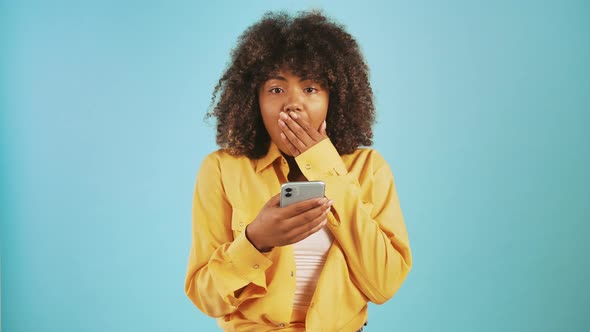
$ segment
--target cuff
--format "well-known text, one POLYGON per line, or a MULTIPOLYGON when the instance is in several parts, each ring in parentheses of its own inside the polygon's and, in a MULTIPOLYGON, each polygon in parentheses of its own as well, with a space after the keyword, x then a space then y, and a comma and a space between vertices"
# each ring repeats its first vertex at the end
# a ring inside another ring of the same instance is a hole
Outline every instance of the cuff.
POLYGON ((347 169, 339 154, 334 146, 328 138, 326 138, 313 146, 295 158, 298 165, 302 172, 308 180, 312 181, 324 179, 327 176, 333 176, 344 175, 348 173, 347 169))
POLYGON ((263 286, 265 283, 265 275, 264 271, 272 265, 272 261, 264 254, 259 252, 250 242, 245 236, 245 232, 241 232, 229 247, 227 253, 232 266, 238 275, 245 278, 250 281, 263 286))

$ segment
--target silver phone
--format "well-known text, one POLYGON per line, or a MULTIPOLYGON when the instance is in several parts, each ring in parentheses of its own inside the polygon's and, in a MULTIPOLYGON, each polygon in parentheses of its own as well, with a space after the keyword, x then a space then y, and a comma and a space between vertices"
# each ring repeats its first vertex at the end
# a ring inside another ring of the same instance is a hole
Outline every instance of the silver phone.
POLYGON ((325 193, 325 183, 321 181, 305 181, 301 182, 290 182, 284 183, 281 187, 280 207, 285 207, 298 202, 309 199, 314 198, 319 198, 324 197, 325 193))

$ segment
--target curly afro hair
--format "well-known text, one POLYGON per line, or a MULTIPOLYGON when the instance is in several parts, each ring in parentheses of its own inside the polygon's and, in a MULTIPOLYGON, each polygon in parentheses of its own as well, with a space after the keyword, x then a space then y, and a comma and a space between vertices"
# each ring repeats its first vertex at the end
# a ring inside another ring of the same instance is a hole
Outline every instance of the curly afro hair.
POLYGON ((368 69, 357 43, 344 27, 331 21, 319 12, 300 12, 296 17, 290 17, 286 12, 266 13, 259 22, 249 27, 240 37, 236 48, 232 50, 230 63, 213 91, 211 108, 205 117, 217 117, 217 129, 216 140, 218 145, 235 155, 244 155, 252 159, 262 158, 267 152, 270 142, 270 138, 263 123, 258 101, 258 89, 273 73, 277 73, 280 68, 287 68, 298 76, 317 80, 322 82, 327 86, 330 96, 326 121, 327 125, 327 135, 341 155, 352 153, 358 146, 368 146, 372 144, 372 125, 375 120, 373 94, 369 81, 368 69))

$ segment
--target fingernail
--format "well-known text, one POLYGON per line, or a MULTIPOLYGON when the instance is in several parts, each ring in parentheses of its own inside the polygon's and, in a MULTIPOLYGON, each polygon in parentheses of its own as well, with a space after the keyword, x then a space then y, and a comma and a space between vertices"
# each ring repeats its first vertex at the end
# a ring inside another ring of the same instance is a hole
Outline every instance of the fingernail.
POLYGON ((322 125, 323 129, 324 130, 325 130, 327 125, 326 126, 326 121, 324 120, 322 125))
POLYGON ((332 206, 334 202, 334 200, 330 200, 328 203, 328 206, 332 206))
POLYGON ((324 198, 320 198, 318 201, 319 204, 323 204, 326 203, 327 199, 328 198, 322 197, 324 198))
POLYGON ((298 117, 296 113, 292 112, 290 112, 290 114, 293 119, 297 119, 298 117))
POLYGON ((278 119, 279 125, 284 126, 286 126, 285 122, 279 119, 279 121, 278 119))
POLYGON ((284 119, 288 119, 288 115, 284 112, 280 112, 280 117, 284 119))

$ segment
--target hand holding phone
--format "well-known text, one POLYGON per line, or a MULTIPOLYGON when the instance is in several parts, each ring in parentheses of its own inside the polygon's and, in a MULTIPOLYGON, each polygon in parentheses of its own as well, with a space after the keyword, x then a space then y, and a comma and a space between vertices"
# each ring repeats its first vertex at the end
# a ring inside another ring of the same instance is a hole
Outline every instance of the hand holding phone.
POLYGON ((327 217, 333 202, 324 197, 324 182, 285 183, 282 187, 281 193, 274 196, 263 206, 253 222, 246 227, 245 234, 249 241, 261 252, 270 251, 273 247, 288 245, 298 242, 321 229, 327 223, 327 217))

